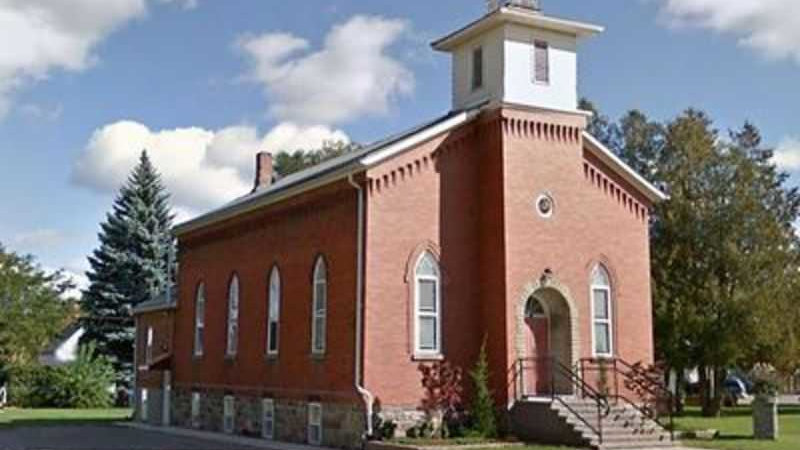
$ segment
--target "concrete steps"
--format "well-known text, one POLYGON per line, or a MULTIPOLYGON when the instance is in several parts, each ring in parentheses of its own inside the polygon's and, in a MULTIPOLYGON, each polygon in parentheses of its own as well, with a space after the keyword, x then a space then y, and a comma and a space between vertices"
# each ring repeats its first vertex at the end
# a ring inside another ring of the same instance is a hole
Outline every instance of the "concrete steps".
POLYGON ((603 416, 602 421, 603 442, 601 443, 597 434, 592 428, 598 429, 598 414, 596 402, 578 399, 564 398, 565 405, 559 401, 554 401, 551 405, 551 409, 573 430, 582 437, 586 444, 595 449, 604 450, 620 449, 663 448, 673 447, 669 431, 631 406, 623 405, 613 405, 608 414, 603 416))

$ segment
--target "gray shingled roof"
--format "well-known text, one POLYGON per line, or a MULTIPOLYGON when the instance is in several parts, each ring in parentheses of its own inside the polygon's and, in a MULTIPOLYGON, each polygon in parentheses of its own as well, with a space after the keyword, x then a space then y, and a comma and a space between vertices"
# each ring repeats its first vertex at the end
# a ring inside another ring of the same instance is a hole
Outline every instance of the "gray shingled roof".
POLYGON ((359 169, 361 159, 406 138, 414 135, 439 124, 460 113, 462 111, 453 111, 447 114, 416 127, 374 143, 356 151, 343 155, 320 164, 280 179, 268 187, 258 189, 253 192, 238 198, 219 208, 177 225, 175 229, 175 234, 181 234, 182 232, 213 221, 234 211, 283 192, 290 188, 298 186, 343 169, 350 168, 359 169))

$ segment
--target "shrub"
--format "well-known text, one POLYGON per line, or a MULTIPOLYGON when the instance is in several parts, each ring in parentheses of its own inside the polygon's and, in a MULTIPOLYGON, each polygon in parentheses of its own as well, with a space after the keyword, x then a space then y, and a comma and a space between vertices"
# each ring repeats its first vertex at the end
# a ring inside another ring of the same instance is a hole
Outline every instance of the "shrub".
POLYGON ((106 357, 95 355, 94 345, 80 348, 76 361, 61 367, 50 367, 38 365, 19 367, 12 370, 9 388, 9 399, 16 406, 27 408, 77 408, 81 409, 96 408, 106 408, 112 406, 112 396, 109 389, 114 379, 113 367, 106 357))
POLYGON ((55 370, 49 367, 37 365, 15 366, 10 371, 10 382, 8 388, 8 398, 10 403, 18 407, 25 408, 36 408, 53 407, 56 405, 55 370))
POLYGON ((474 389, 474 398, 471 407, 470 413, 472 420, 472 430, 483 437, 489 438, 493 438, 497 436, 497 426, 495 414, 495 405, 492 392, 489 388, 489 368, 486 347, 486 339, 484 339, 476 365, 470 373, 474 389))

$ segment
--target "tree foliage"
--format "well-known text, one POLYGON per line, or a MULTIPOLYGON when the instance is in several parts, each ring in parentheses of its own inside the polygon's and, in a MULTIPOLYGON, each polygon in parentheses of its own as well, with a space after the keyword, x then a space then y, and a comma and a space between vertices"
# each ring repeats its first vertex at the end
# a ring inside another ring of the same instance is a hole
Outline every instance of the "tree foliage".
POLYGON ((34 364, 16 367, 11 373, 10 400, 15 406, 27 408, 106 408, 112 406, 112 396, 108 389, 114 383, 114 373, 113 366, 107 358, 96 354, 94 346, 90 344, 79 349, 78 357, 75 361, 63 366, 51 367, 34 364))
POLYGON ((474 393, 470 413, 472 421, 472 429, 484 437, 489 438, 493 438, 497 436, 497 425, 495 413, 495 404, 492 392, 489 387, 489 382, 490 370, 488 360, 486 340, 484 340, 475 367, 471 370, 469 374, 473 384, 474 393))
POLYGON ((449 433, 448 424, 454 421, 462 404, 463 396, 463 370, 447 361, 438 361, 431 364, 420 364, 418 369, 422 377, 422 386, 424 390, 424 396, 421 402, 420 409, 426 414, 426 418, 431 426, 432 436, 437 437, 447 437, 449 433))
POLYGON ((276 175, 281 178, 314 166, 343 155, 361 149, 358 144, 337 141, 339 142, 326 142, 321 148, 309 150, 305 149, 299 149, 291 152, 283 151, 276 154, 274 163, 276 175))
POLYGON ((88 274, 90 285, 82 300, 86 332, 81 341, 85 343, 95 342, 99 353, 110 358, 115 368, 126 381, 132 373, 134 337, 133 307, 167 291, 173 271, 175 245, 171 232, 173 216, 170 211, 168 195, 155 168, 144 151, 139 162, 115 200, 112 210, 101 227, 99 237, 100 245, 89 258, 91 270, 88 274))
POLYGON ((35 360, 40 352, 44 350, 49 343, 67 324, 74 305, 71 301, 61 298, 73 286, 71 281, 65 278, 61 272, 48 273, 40 267, 32 256, 23 256, 7 250, 0 244, 0 384, 2 381, 4 368, 11 365, 28 364, 35 360))
POLYGON ((640 111, 630 111, 617 123, 601 120, 593 122, 610 147, 626 162, 664 190, 671 198, 655 206, 651 229, 656 343, 659 356, 673 369, 699 368, 703 389, 703 406, 707 415, 719 412, 720 390, 727 369, 734 367, 750 368, 759 363, 768 363, 791 372, 796 370, 800 348, 798 342, 799 307, 797 289, 800 264, 795 224, 800 206, 798 190, 787 186, 787 175, 779 171, 772 161, 772 151, 764 147, 759 130, 751 122, 723 136, 715 129, 712 119, 701 111, 691 109, 665 124, 653 123, 640 111))

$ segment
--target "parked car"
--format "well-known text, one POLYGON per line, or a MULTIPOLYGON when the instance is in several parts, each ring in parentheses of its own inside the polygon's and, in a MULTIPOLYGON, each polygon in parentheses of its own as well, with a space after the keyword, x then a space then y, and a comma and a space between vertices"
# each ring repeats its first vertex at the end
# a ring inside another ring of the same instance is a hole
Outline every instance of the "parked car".
POLYGON ((723 386, 724 391, 723 398, 723 403, 727 406, 731 406, 748 405, 752 403, 753 397, 750 392, 751 388, 749 381, 742 377, 735 375, 729 375, 725 380, 723 386))

